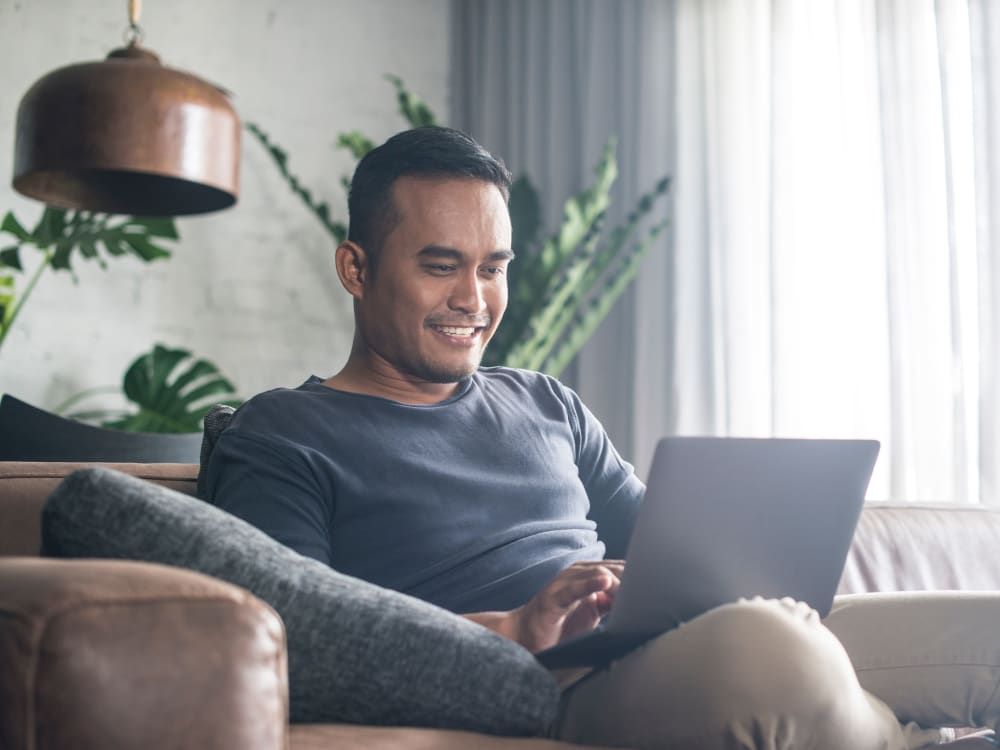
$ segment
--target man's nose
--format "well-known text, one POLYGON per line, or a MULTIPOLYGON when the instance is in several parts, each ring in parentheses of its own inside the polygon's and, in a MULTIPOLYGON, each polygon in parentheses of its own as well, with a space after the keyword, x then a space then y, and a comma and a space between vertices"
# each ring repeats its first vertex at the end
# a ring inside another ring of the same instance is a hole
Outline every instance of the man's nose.
POLYGON ((485 308, 485 303, 481 280, 477 273, 460 274, 456 280, 448 305, 453 309, 472 314, 480 312, 485 308))

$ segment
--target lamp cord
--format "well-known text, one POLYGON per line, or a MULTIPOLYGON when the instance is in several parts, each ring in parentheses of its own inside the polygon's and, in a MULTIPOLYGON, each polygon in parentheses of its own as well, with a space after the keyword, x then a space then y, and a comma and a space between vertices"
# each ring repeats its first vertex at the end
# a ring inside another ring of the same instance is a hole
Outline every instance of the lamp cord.
POLYGON ((129 25, 124 34, 125 42, 130 46, 135 46, 144 38, 144 32, 139 24, 139 20, 141 13, 141 0, 128 0, 128 7, 129 25))

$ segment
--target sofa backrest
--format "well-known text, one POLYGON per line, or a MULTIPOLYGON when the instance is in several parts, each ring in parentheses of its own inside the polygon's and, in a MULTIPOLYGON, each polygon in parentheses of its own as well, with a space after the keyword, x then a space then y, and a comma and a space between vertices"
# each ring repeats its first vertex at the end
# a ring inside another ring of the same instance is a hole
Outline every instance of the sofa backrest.
MULTIPOLYGON (((35 556, 39 552, 41 511, 47 497, 68 474, 78 469, 95 465, 88 463, 18 461, 14 462, 0 461, 0 556, 35 556)), ((100 464, 110 468, 164 485, 191 495, 195 495, 198 464, 142 463, 122 464, 100 464)))
POLYGON ((977 505, 935 505, 923 503, 867 503, 863 511, 837 593, 858 593, 870 591, 964 590, 1000 590, 1000 507, 977 505))
MULTIPOLYGON (((933 589, 1000 590, 1000 508, 981 506, 937 505, 898 503, 869 503, 864 508, 839 588, 839 593, 933 589)), ((69 473, 94 463, 0 462, 0 556, 35 556, 39 552, 41 510, 48 496, 69 473)), ((196 496, 197 464, 149 464, 131 463, 102 465, 196 496)))

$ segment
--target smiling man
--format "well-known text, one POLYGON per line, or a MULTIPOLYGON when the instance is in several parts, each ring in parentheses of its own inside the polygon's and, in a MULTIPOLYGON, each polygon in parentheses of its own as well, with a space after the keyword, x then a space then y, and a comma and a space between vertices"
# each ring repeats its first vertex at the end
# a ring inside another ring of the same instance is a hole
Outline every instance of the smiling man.
POLYGON ((214 503, 254 524, 279 541, 340 571, 426 600, 466 616, 537 650, 594 627, 611 603, 621 569, 620 561, 644 488, 576 394, 544 374, 506 368, 479 368, 484 350, 500 324, 507 305, 507 270, 514 257, 508 207, 510 175, 503 165, 464 134, 445 128, 424 128, 402 133, 368 154, 357 167, 349 194, 350 234, 335 252, 338 276, 354 302, 355 334, 348 362, 334 375, 258 395, 240 408, 219 441, 208 468, 208 484, 214 503))
MULTIPOLYGON (((594 628, 612 605, 623 569, 622 558, 645 488, 619 456, 596 418, 572 391, 544 374, 479 364, 507 306, 507 270, 514 257, 508 208, 510 177, 505 167, 466 134, 435 126, 401 133, 369 153, 359 164, 350 188, 350 235, 336 250, 337 274, 354 303, 355 335, 348 361, 335 375, 258 395, 238 410, 213 451, 205 482, 213 501, 291 548, 346 573, 423 599, 469 618, 535 652, 594 628)), ((851 750, 900 750, 941 736, 909 726, 904 732, 889 706, 863 689, 841 644, 808 607, 791 601, 743 601, 712 610, 568 688, 558 734, 579 741, 640 747, 851 750)), ((936 678, 895 663, 867 675, 871 683, 890 673, 879 692, 895 706, 921 702, 938 708, 950 690, 924 691, 936 678)), ((982 706, 956 700, 932 717, 994 724, 999 712, 995 672, 977 671, 982 706)), ((878 621, 890 609, 865 606, 841 616, 844 630, 901 626, 907 609, 878 621)), ((967 672, 955 671, 952 694, 973 696, 967 672)), ((964 612, 978 623, 993 615, 972 612, 967 601, 964 612)))
POLYGON ((511 249, 511 227, 503 186, 481 180, 428 176, 403 176, 391 187, 394 223, 373 229, 382 235, 348 240, 337 251, 337 270, 346 289, 355 299, 356 333, 352 353, 344 369, 324 382, 331 388, 392 398, 401 402, 436 403, 453 394, 459 382, 476 372, 487 344, 500 323, 507 305, 506 269, 515 254, 511 249))

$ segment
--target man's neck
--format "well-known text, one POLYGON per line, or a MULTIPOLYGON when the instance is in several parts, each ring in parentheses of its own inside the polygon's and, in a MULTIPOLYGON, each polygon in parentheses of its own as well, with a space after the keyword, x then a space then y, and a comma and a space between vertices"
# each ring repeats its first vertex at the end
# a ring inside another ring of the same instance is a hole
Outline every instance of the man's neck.
POLYGON ((390 369, 375 367, 360 361, 352 355, 342 370, 323 381, 323 385, 336 390, 380 397, 401 403, 422 405, 439 403, 452 397, 460 387, 460 383, 436 383, 414 378, 390 369))

